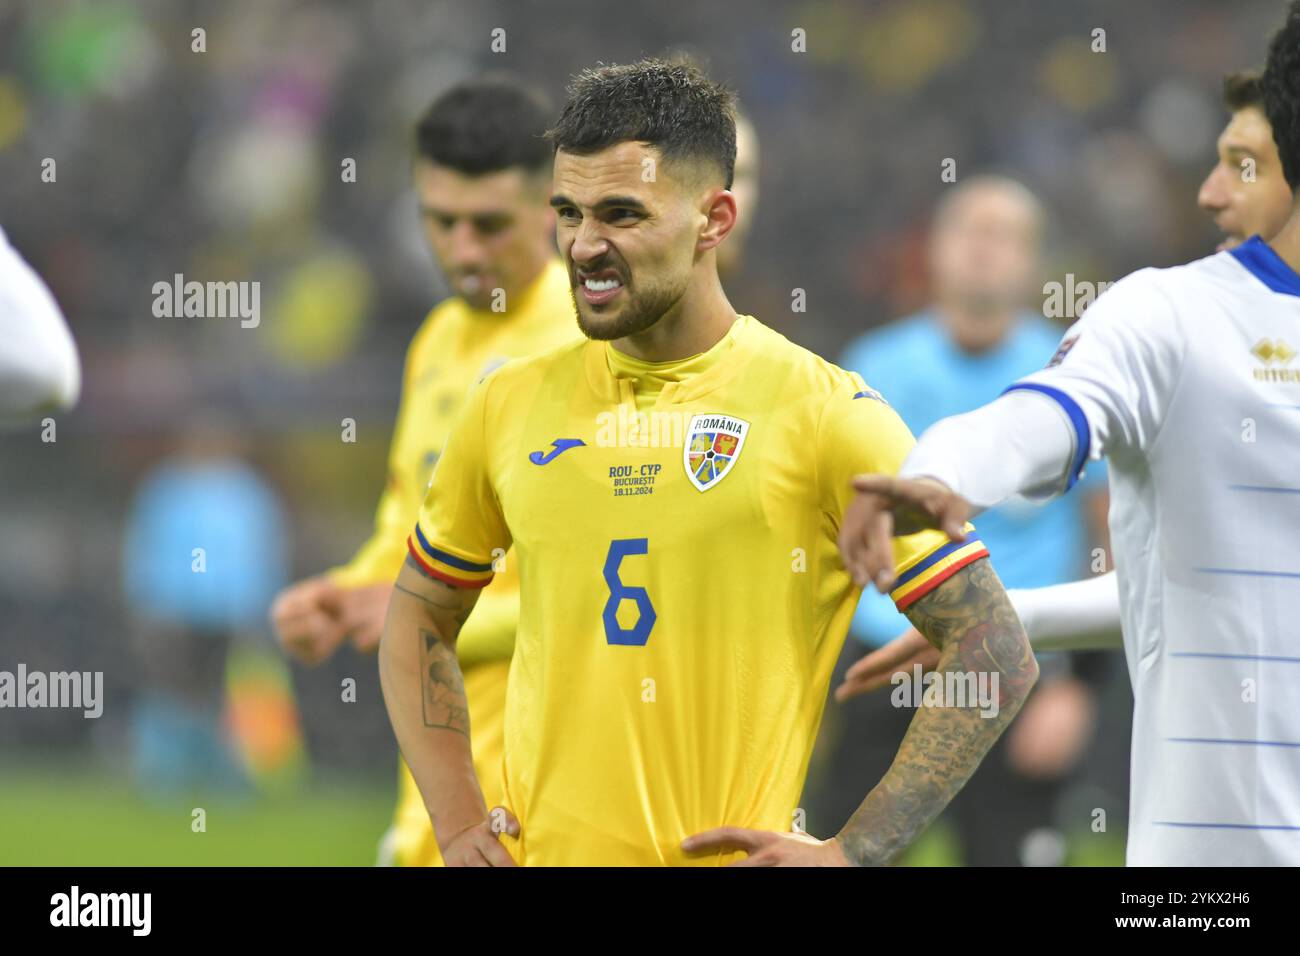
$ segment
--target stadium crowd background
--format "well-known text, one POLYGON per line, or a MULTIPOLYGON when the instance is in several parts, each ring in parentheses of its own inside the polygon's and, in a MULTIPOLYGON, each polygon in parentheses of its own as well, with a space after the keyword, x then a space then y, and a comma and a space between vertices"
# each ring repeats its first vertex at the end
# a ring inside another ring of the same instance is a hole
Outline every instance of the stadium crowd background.
MULTIPOLYGON (((958 177, 995 170, 1020 178, 1044 200, 1050 221, 1043 281, 1113 280, 1143 265, 1169 265, 1210 253, 1220 236, 1194 203, 1226 115, 1218 98, 1222 74, 1257 65, 1282 6, 1269 0, 1034 3, 1030 0, 946 0, 623 4, 468 2, 103 2, 0 3, 0 226, 54 289, 82 351, 85 385, 79 408, 57 420, 57 440, 43 443, 38 427, 0 434, 0 669, 104 671, 106 703, 98 721, 70 711, 0 711, 0 862, 132 862, 104 831, 170 819, 165 786, 130 760, 131 718, 162 658, 137 640, 140 586, 166 587, 136 552, 148 519, 132 506, 138 491, 177 452, 247 461, 247 547, 265 562, 220 585, 240 592, 244 671, 231 670, 255 727, 249 746, 262 755, 256 797, 232 789, 247 840, 224 857, 194 850, 188 810, 172 836, 135 861, 365 862, 390 810, 395 753, 372 660, 347 651, 313 671, 281 665, 264 620, 277 586, 345 559, 369 531, 397 400, 403 349, 430 306, 445 294, 421 240, 408 178, 411 124, 433 95, 457 80, 491 69, 511 70, 558 99, 568 74, 591 64, 686 49, 736 88, 760 138, 760 205, 739 274, 727 284, 734 305, 831 358, 854 336, 926 304, 925 240, 944 158, 955 158, 958 177), (244 329, 237 318, 156 318, 153 286, 180 273, 188 280, 260 281, 261 323, 244 329), (99 817, 95 806, 133 807, 147 799, 153 809, 99 817), (259 801, 281 801, 282 817, 257 816, 259 801), (341 682, 356 679, 356 703, 340 702, 341 682), (206 53, 190 50, 194 28, 206 30, 206 53), (791 51, 792 29, 806 30, 806 52, 791 51), (806 312, 791 311, 792 290, 806 290, 806 312), (342 421, 356 420, 356 442, 341 441, 342 421), (504 29, 505 53, 490 52, 494 28, 504 29), (44 158, 55 159, 56 181, 41 181, 44 158), (356 182, 342 181, 343 160, 356 160, 356 182), (284 830, 311 847, 274 843, 284 830), (1093 52, 1095 28, 1105 30, 1105 52, 1093 52)), ((1094 783, 1123 811, 1127 683, 1120 670, 1092 758, 1094 783)))

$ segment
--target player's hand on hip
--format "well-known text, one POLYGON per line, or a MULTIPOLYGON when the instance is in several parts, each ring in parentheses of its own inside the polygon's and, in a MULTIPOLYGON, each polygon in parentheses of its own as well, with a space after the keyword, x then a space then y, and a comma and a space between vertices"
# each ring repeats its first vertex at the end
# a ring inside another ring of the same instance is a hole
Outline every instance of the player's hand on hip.
POLYGON ((901 672, 909 674, 914 665, 919 664, 926 671, 934 669, 938 664, 940 653, 916 628, 911 628, 887 644, 869 653, 849 667, 842 682, 835 688, 834 695, 836 701, 841 703, 855 697, 884 688, 892 682, 893 674, 901 672))
POLYGON ((271 619, 279 641, 286 652, 307 664, 316 664, 326 659, 335 651, 346 635, 339 613, 339 599, 340 589, 323 576, 300 581, 279 593, 271 608, 271 619))
POLYGON ((519 837, 520 823, 507 808, 498 806, 493 808, 486 819, 461 831, 451 838, 441 849, 445 864, 449 867, 459 866, 472 867, 512 867, 518 865, 499 841, 499 834, 503 832, 513 837, 519 837))
POLYGON ((834 839, 822 841, 804 833, 782 833, 733 827, 721 827, 688 837, 682 844, 682 850, 692 854, 744 851, 748 854, 746 858, 732 862, 728 866, 849 866, 850 863, 834 839))
POLYGON ((357 651, 371 654, 377 650, 386 618, 388 605, 393 591, 393 585, 390 581, 377 584, 341 589, 339 598, 340 620, 350 642, 357 651))
POLYGON ((925 529, 941 529, 955 542, 965 541, 964 525, 971 512, 970 504, 939 482, 930 478, 902 479, 886 475, 861 475, 852 480, 857 494, 846 510, 840 527, 839 544, 843 560, 858 586, 874 585, 881 593, 887 593, 895 581, 892 537, 909 535, 925 529))

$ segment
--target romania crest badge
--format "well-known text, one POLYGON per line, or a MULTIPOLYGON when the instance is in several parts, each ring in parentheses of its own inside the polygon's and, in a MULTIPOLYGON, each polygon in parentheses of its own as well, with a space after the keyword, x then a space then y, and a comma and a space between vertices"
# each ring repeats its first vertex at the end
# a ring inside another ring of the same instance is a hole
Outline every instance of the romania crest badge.
POLYGON ((733 470, 743 447, 749 426, 748 422, 730 416, 718 414, 697 414, 690 421, 685 434, 683 458, 687 477, 699 491, 707 491, 733 470))

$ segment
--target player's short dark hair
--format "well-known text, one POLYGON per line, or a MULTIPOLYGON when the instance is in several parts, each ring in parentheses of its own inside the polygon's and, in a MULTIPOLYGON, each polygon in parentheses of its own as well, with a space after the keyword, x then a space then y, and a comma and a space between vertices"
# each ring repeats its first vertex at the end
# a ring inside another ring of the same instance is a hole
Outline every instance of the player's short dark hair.
POLYGON ((1288 8, 1285 22, 1270 41, 1266 63, 1261 82, 1265 113, 1272 127, 1286 181, 1294 192, 1300 184, 1300 0, 1293 0, 1288 8))
POLYGON ((736 153, 735 94, 730 89, 709 79, 700 68, 686 58, 669 59, 648 58, 626 65, 611 64, 584 71, 573 78, 559 120, 546 134, 557 150, 586 155, 625 141, 643 142, 658 149, 663 159, 701 162, 715 166, 727 189, 732 185, 736 153))
POLYGON ((1263 108, 1263 94, 1261 73, 1257 70, 1248 70, 1228 74, 1223 77, 1222 86, 1222 99, 1225 107, 1232 113, 1249 108, 1263 108))
POLYGON ((501 74, 458 83, 437 97, 418 121, 415 131, 415 150, 418 158, 473 176, 520 167, 529 172, 542 172, 549 167, 553 152, 545 137, 546 127, 554 111, 544 96, 516 79, 501 74))

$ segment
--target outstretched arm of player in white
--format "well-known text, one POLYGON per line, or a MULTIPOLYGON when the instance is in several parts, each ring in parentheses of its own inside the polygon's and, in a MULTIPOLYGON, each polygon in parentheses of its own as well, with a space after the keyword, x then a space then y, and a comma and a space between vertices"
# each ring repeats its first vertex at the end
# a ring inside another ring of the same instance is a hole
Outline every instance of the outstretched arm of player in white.
POLYGON ((937 480, 969 502, 975 514, 1017 494, 1033 498, 1045 498, 1064 489, 1076 455, 1076 432, 1061 405, 1037 391, 1015 390, 972 412, 941 420, 923 434, 900 468, 899 478, 929 477, 937 480))
POLYGON ((1114 571, 1095 577, 1061 584, 1029 589, 1009 589, 1007 593, 1030 639, 1032 647, 1038 652, 1118 649, 1123 647, 1117 579, 1114 571))
POLYGON ((0 230, 0 421, 15 422, 26 420, 45 412, 70 408, 76 402, 80 389, 80 366, 72 336, 53 296, 39 276, 8 243, 4 233, 0 230))
POLYGON ((940 421, 923 434, 902 465, 898 476, 864 475, 852 481, 858 495, 845 514, 839 537, 843 561, 860 587, 871 583, 887 594, 895 579, 892 538, 931 528, 942 530, 954 541, 966 540, 963 528, 967 518, 1014 495, 1046 497, 1064 490, 1082 457, 1077 446, 1078 432, 1059 403, 1039 392, 1017 390, 975 411, 940 421))
MULTIPOLYGON (((454 643, 478 598, 479 589, 457 587, 429 575, 409 556, 395 584, 379 648, 379 666, 383 695, 398 743, 423 797, 447 866, 512 866, 513 860, 497 840, 474 768, 471 753, 468 703, 454 643)), ((504 829, 517 834, 518 824, 506 813, 504 829)))
POLYGON ((1021 380, 999 399, 973 412, 942 421, 923 435, 899 471, 900 478, 932 477, 978 511, 1018 494, 1041 498, 1068 489, 1089 457, 1116 453, 1144 454, 1156 439, 1177 392, 1189 337, 1156 270, 1143 270, 1125 278, 1108 291, 1068 331, 1048 367, 1021 380))

